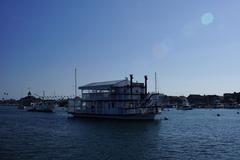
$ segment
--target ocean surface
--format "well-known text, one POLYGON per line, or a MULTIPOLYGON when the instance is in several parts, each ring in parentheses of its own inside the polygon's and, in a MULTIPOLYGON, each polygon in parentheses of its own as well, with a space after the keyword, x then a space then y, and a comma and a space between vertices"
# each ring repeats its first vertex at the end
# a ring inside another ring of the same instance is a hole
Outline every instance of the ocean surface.
POLYGON ((167 117, 168 120, 155 121, 149 122, 106 120, 95 120, 79 119, 73 118, 62 109, 57 109, 55 113, 33 113, 17 109, 13 106, 0 106, 0 160, 6 159, 39 160, 49 159, 64 160, 69 159, 73 160, 77 159, 82 160, 148 160, 171 159, 217 159, 219 160, 232 159, 240 160, 240 114, 237 114, 240 110, 226 109, 197 109, 184 111, 171 109, 163 111, 162 118, 167 117), (216 114, 220 114, 219 118, 216 114))

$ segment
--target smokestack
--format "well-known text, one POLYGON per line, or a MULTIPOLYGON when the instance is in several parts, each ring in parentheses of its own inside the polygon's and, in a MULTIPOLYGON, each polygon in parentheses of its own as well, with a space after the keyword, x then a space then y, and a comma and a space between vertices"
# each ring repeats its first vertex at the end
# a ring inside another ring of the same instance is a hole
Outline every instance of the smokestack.
POLYGON ((133 79, 133 74, 130 74, 130 93, 132 97, 132 91, 133 79))
POLYGON ((147 82, 148 78, 146 74, 144 77, 145 81, 145 94, 147 94, 147 82))

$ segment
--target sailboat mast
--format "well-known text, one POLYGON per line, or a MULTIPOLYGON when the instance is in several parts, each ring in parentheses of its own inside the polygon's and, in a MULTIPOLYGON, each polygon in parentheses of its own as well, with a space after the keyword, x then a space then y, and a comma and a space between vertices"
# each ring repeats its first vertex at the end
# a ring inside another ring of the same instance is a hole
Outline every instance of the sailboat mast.
POLYGON ((77 69, 75 67, 75 98, 77 95, 77 69))
POLYGON ((43 99, 45 99, 45 91, 43 89, 43 99))
POLYGON ((157 93, 157 73, 155 71, 155 93, 157 93))

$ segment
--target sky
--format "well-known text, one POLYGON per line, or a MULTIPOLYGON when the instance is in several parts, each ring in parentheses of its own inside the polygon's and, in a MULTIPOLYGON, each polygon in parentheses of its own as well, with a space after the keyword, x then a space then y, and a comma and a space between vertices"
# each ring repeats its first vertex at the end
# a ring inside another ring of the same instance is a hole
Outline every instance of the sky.
POLYGON ((144 82, 144 74, 149 76, 149 91, 154 91, 154 72, 157 72, 157 87, 160 93, 176 96, 194 94, 216 94, 221 95, 227 92, 240 92, 240 76, 239 72, 240 64, 240 23, 239 19, 240 11, 240 1, 236 0, 204 0, 198 1, 188 0, 182 1, 174 0, 40 0, 0 0, 0 97, 5 97, 4 92, 8 92, 8 98, 18 98, 26 95, 29 89, 36 94, 41 95, 44 89, 46 96, 70 96, 74 94, 74 68, 77 68, 77 82, 78 86, 91 82, 123 79, 130 74, 134 74, 134 81, 144 82))

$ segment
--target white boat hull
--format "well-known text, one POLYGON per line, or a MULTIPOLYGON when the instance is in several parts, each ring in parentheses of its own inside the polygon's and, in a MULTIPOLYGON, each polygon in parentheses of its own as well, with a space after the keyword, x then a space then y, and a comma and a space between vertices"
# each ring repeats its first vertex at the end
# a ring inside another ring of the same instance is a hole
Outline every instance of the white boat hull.
POLYGON ((111 114, 97 114, 81 113, 74 112, 70 113, 75 117, 84 118, 96 118, 111 119, 132 120, 160 120, 160 113, 158 114, 126 114, 124 116, 124 114, 119 115, 115 114, 117 115, 111 114))

